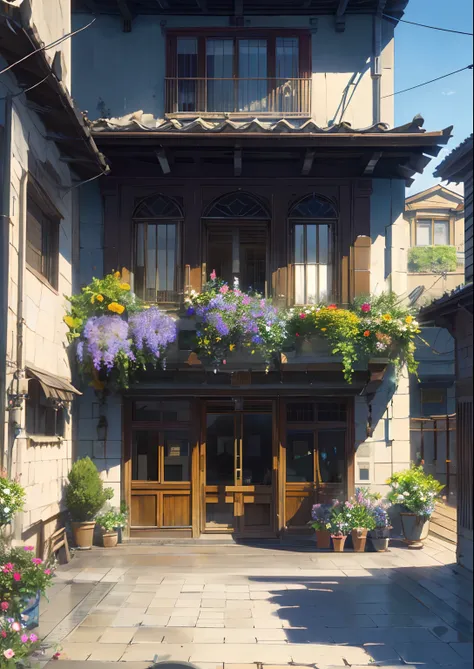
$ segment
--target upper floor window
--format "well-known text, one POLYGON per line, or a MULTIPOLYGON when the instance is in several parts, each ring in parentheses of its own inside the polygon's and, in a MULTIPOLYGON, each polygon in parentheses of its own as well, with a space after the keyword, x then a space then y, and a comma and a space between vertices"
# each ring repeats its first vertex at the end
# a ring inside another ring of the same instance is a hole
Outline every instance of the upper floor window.
POLYGON ((165 303, 177 303, 182 281, 180 259, 180 235, 183 216, 182 209, 174 199, 158 194, 141 201, 134 214, 135 234, 134 268, 135 292, 140 298, 148 302, 165 303))
POLYGON ((46 279, 53 288, 58 289, 58 265, 59 243, 59 217, 45 196, 30 181, 28 185, 27 203, 26 248, 26 262, 32 270, 46 279))
POLYGON ((50 399, 46 397, 40 383, 37 379, 30 379, 28 385, 28 397, 26 401, 26 430, 29 436, 44 436, 53 437, 58 436, 63 437, 65 425, 64 416, 64 409, 54 405, 50 399))
POLYGON ((424 218, 416 220, 416 246, 450 245, 450 223, 448 219, 432 219, 424 218))
POLYGON ((206 36, 170 35, 167 87, 167 113, 217 113, 307 115, 310 110, 310 95, 309 36, 305 34, 297 35, 279 35, 272 32, 259 34, 248 30, 243 36, 216 33, 206 36))
POLYGON ((331 294, 333 255, 333 245, 332 240, 337 213, 331 202, 313 194, 296 203, 290 211, 290 223, 293 231, 294 281, 294 298, 295 304, 312 304, 328 300, 331 294))

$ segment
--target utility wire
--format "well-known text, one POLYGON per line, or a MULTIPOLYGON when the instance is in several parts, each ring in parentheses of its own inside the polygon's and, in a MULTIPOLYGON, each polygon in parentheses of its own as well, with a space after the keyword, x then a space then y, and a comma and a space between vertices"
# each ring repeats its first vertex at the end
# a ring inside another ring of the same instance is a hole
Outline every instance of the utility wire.
POLYGON ((439 31, 453 33, 462 35, 473 36, 473 33, 455 30, 453 29, 441 28, 436 26, 432 26, 420 23, 409 21, 405 19, 399 19, 384 13, 383 15, 385 19, 386 18, 391 19, 397 22, 402 22, 420 27, 431 29, 439 31))
MULTIPOLYGON (((31 86, 25 89, 21 89, 20 91, 13 94, 9 97, 13 98, 17 97, 32 90, 40 85, 46 81, 52 73, 53 72, 49 72, 43 79, 31 86)), ((5 100, 7 96, 2 96, 4 97, 0 97, 0 100, 5 100)))
POLYGON ((451 76, 455 74, 459 73, 465 70, 472 70, 474 66, 472 63, 470 65, 428 81, 419 84, 409 88, 394 92, 394 93, 383 96, 382 95, 382 99, 388 98, 403 93, 419 88, 451 76))
POLYGON ((91 26, 96 20, 95 17, 90 23, 82 27, 75 31, 69 33, 65 35, 51 43, 38 48, 34 50, 22 58, 6 67, 0 71, 0 75, 8 71, 20 63, 37 53, 51 48, 61 43, 67 39, 77 34, 91 26))

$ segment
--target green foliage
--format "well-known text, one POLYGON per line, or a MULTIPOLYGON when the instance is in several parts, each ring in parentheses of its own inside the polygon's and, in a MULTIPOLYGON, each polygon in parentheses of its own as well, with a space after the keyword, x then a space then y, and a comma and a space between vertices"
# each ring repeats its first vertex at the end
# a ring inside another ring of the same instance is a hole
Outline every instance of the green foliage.
POLYGON ((425 246, 423 247, 413 247, 409 249, 408 256, 408 270, 411 272, 428 272, 439 273, 447 271, 452 272, 456 270, 457 266, 457 259, 456 248, 453 246, 425 246))
POLYGON ((111 532, 119 528, 124 528, 126 524, 127 518, 127 512, 119 511, 112 509, 96 517, 96 521, 101 528, 107 532, 111 532))
POLYGON ((0 666, 3 669, 18 669, 21 667, 33 667, 31 655, 40 649, 40 642, 36 634, 26 629, 22 624, 18 618, 10 622, 11 618, 6 618, 0 619, 0 666))
POLYGON ((25 601, 35 597, 38 592, 43 596, 51 584, 54 570, 54 561, 45 561, 35 557, 34 548, 30 546, 10 548, 3 545, 0 549, 0 564, 4 566, 0 570, 0 601, 10 617, 19 617, 24 607, 25 601), (6 608, 5 602, 9 605, 6 608))
POLYGON ((110 488, 104 488, 103 483, 96 466, 88 456, 75 462, 72 467, 68 478, 69 482, 66 487, 65 499, 67 507, 71 515, 73 521, 83 522, 92 520, 102 508, 106 502, 113 497, 113 490, 110 488))
POLYGON ((25 492, 22 486, 16 481, 9 478, 5 473, 0 474, 0 526, 10 523, 14 515, 19 511, 23 510, 25 499, 25 492))
POLYGON ((431 516, 435 509, 436 499, 444 488, 434 477, 425 473, 422 466, 412 465, 412 468, 394 473, 387 482, 391 489, 387 499, 393 504, 397 504, 405 507, 408 511, 427 518, 431 516))

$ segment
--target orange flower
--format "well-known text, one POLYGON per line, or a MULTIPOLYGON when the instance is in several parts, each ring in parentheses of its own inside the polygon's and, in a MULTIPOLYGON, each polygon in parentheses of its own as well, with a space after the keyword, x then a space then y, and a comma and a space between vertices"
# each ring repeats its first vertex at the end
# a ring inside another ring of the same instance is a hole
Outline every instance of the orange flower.
POLYGON ((104 301, 104 297, 100 294, 99 293, 96 297, 97 301, 102 302, 104 301))
POLYGON ((117 271, 114 273, 114 277, 118 279, 119 278, 121 278, 121 272, 117 271))
POLYGON ((327 328, 321 328, 322 333, 323 332, 326 332, 327 330, 327 328))
POLYGON ((330 304, 328 307, 328 309, 333 310, 337 309, 337 305, 333 304, 330 304))
POLYGON ((108 310, 109 310, 120 315, 125 311, 125 307, 115 302, 112 302, 112 303, 108 305, 108 310))
POLYGON ((371 333, 369 330, 367 330, 363 333, 364 335, 364 337, 369 337, 371 333))

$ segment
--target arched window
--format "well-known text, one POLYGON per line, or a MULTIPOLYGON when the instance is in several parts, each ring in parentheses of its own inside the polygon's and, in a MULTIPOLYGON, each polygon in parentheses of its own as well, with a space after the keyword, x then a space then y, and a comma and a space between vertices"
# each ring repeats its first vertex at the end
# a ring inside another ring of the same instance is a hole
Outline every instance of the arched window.
POLYGON ((246 192, 237 191, 225 195, 212 203, 205 214, 204 218, 209 219, 235 219, 270 220, 270 215, 263 203, 254 195, 246 192))
POLYGON ((324 301, 330 298, 331 292, 333 256, 333 243, 334 225, 337 219, 337 211, 333 203, 325 198, 313 193, 295 203, 290 209, 289 218, 293 236, 294 290, 294 304, 312 304, 324 301))
POLYGON ((143 199, 137 207, 133 217, 135 229, 135 245, 134 262, 135 292, 142 299, 148 302, 165 303, 177 303, 180 287, 182 282, 180 262, 180 236, 183 217, 182 207, 173 199, 160 193, 143 199))

